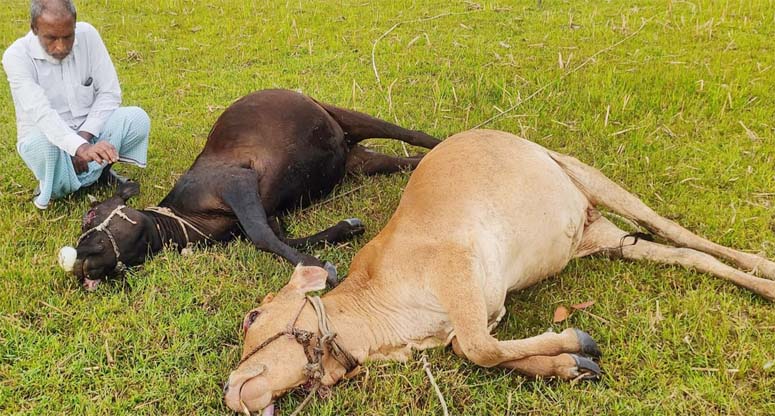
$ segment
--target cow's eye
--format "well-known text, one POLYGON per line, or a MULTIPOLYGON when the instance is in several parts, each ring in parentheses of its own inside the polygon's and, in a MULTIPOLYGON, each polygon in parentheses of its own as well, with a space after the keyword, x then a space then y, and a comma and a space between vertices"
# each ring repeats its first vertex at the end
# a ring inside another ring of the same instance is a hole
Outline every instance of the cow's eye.
POLYGON ((260 314, 261 312, 258 310, 253 310, 247 314, 243 322, 243 332, 247 332, 248 328, 252 325, 260 314))
POLYGON ((259 311, 252 311, 248 316, 248 325, 252 325, 252 324, 258 316, 259 315, 259 311))

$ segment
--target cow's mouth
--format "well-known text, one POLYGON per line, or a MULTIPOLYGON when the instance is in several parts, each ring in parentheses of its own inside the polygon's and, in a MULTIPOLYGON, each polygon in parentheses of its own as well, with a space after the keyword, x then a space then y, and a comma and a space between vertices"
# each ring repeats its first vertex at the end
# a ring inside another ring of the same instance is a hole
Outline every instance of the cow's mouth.
POLYGON ((94 280, 86 278, 84 278, 82 283, 85 290, 89 291, 93 291, 96 290, 97 286, 102 282, 102 279, 98 279, 94 280))
MULTIPOLYGON (((271 403, 263 409, 260 413, 261 416, 274 416, 275 414, 275 407, 274 403, 271 403)), ((243 414, 250 416, 258 416, 260 412, 252 412, 248 410, 246 406, 245 406, 242 411, 243 414)))
POLYGON ((104 274, 104 268, 100 267, 94 267, 87 258, 76 260, 73 268, 72 273, 82 281, 83 288, 88 291, 94 291, 103 280, 104 274))
POLYGON ((264 408, 262 412, 262 416, 274 416, 275 412, 275 408, 274 403, 270 403, 267 407, 264 408))
MULTIPOLYGON (((235 412, 250 416, 274 416, 275 410, 274 401, 275 397, 271 393, 267 392, 256 394, 256 389, 262 390, 261 386, 256 386, 255 383, 260 374, 257 374, 232 384, 231 375, 224 386, 224 399, 227 406, 235 412)), ((258 371, 258 373, 262 372, 263 370, 258 371)))

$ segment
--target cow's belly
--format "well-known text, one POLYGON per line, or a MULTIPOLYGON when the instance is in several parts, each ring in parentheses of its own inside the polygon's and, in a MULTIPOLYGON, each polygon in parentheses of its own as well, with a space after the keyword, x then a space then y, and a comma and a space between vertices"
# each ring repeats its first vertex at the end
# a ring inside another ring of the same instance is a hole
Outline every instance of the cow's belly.
POLYGON ((260 179, 258 186, 262 202, 269 216, 298 207, 303 207, 319 198, 329 194, 337 184, 341 182, 345 175, 345 166, 346 154, 345 149, 336 149, 323 154, 315 154, 311 157, 303 158, 294 158, 285 162, 285 167, 281 169, 276 168, 267 172, 260 179))
POLYGON ((565 267, 580 242, 589 201, 543 147, 506 133, 490 131, 471 131, 449 138, 427 155, 411 178, 395 216, 399 223, 407 223, 413 233, 423 239, 453 243, 470 251, 473 278, 483 291, 491 319, 499 314, 509 291, 525 288, 559 272, 565 267))
POLYGON ((510 194, 501 193, 489 195, 493 198, 502 198, 503 202, 485 225, 474 228, 475 256, 477 274, 484 291, 490 317, 499 314, 508 292, 528 287, 560 272, 567 264, 581 241, 588 201, 557 164, 542 158, 535 165, 522 164, 523 169, 542 173, 536 177, 525 172, 527 177, 517 177, 510 182, 510 186, 522 186, 527 188, 510 194))
POLYGON ((567 264, 581 240, 586 210, 582 200, 574 207, 567 207, 553 211, 545 211, 547 215, 538 216, 515 224, 513 221, 503 221, 503 227, 510 227, 510 231, 503 230, 497 234, 485 229, 477 240, 477 248, 475 257, 477 273, 475 273, 483 290, 488 310, 488 315, 492 318, 500 313, 508 292, 526 288, 560 272, 567 264))

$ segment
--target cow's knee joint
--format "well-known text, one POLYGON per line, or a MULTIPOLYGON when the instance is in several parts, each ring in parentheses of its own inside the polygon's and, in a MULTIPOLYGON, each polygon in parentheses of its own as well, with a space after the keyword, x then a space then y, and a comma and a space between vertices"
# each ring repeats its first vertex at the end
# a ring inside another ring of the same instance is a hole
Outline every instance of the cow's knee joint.
POLYGON ((458 345, 461 353, 471 361, 480 366, 485 367, 492 367, 502 362, 500 350, 495 339, 488 339, 469 341, 465 341, 458 339, 458 345))

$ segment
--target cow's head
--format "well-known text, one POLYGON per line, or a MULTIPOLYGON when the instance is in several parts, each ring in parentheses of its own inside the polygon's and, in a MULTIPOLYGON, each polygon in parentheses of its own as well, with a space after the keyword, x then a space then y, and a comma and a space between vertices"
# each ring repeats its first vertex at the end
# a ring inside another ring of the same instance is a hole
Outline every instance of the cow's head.
POLYGON ((147 255, 149 243, 149 235, 147 231, 149 219, 138 211, 124 205, 128 199, 139 193, 139 185, 133 181, 120 185, 114 196, 101 203, 96 203, 84 214, 82 222, 82 234, 76 248, 77 256, 72 266, 72 273, 82 280, 84 287, 89 290, 94 289, 104 278, 120 273, 123 265, 130 266, 142 263, 147 255))
MULTIPOLYGON (((318 333, 317 318, 311 305, 306 302, 306 292, 324 289, 328 273, 324 269, 317 267, 297 266, 288 284, 271 299, 265 299, 261 305, 247 313, 243 322, 243 330, 245 335, 242 359, 237 369, 232 372, 224 386, 225 404, 236 412, 255 412, 272 409, 274 400, 293 388, 303 384, 309 379, 303 370, 308 361, 301 344, 293 337, 286 334, 290 328, 318 333)), ((327 370, 321 382, 325 385, 332 385, 341 375, 328 370, 326 365, 327 370)))

